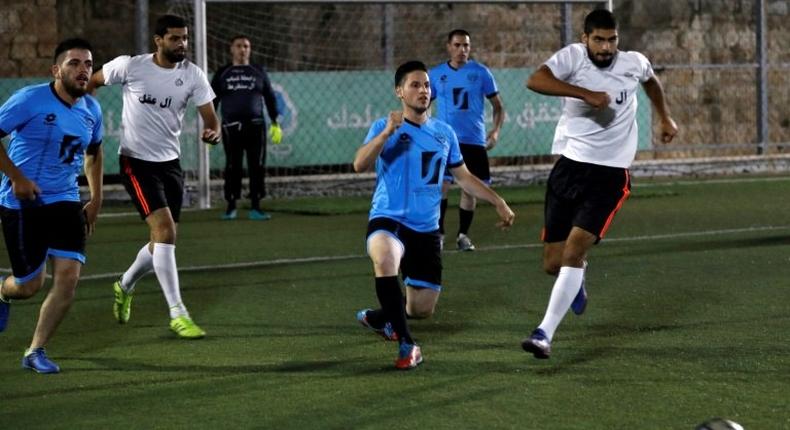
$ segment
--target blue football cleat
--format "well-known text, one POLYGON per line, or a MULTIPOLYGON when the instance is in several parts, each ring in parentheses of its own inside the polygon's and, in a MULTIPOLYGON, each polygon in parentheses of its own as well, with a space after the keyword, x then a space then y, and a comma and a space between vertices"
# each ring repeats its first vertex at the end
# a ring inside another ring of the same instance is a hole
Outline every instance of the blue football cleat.
POLYGON ((386 340, 391 341, 397 341, 398 339, 397 333, 395 333, 390 322, 386 322, 383 328, 379 329, 374 327, 368 322, 367 317, 367 312, 372 310, 370 309, 363 309, 358 312, 356 316, 357 321, 364 327, 372 331, 382 337, 386 340))
POLYGON ((234 209, 229 212, 224 213, 221 218, 223 220, 235 220, 237 217, 237 210, 234 209))
POLYGON ((24 356, 22 362, 22 368, 29 369, 41 374, 52 374, 60 372, 60 367, 48 358, 44 348, 36 348, 31 353, 24 356))
POLYGON ((271 219, 271 215, 263 211, 259 210, 251 209, 247 217, 251 220, 256 220, 265 221, 271 219))
POLYGON ((399 347, 399 356, 395 364, 395 368, 402 370, 409 370, 415 368, 424 361, 421 352, 421 348, 414 344, 402 343, 399 347))
POLYGON ((546 359, 550 357, 551 351, 551 343, 546 334, 542 329, 536 328, 529 337, 523 340, 521 344, 524 350, 533 354, 535 358, 546 359))

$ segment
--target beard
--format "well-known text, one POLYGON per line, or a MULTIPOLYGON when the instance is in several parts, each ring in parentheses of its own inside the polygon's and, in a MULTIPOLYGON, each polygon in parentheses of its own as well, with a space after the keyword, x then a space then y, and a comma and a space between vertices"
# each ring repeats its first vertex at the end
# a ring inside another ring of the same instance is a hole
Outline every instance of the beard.
POLYGON ((185 52, 179 52, 168 50, 164 50, 163 53, 164 57, 170 62, 173 63, 177 63, 183 61, 185 58, 185 52))
POLYGON ((605 60, 597 60, 591 50, 587 47, 588 58, 592 61, 594 65, 600 68, 606 68, 610 66, 613 62, 616 54, 612 54, 609 58, 605 60))
POLYGON ((87 85, 83 86, 74 79, 62 79, 63 88, 71 97, 75 98, 79 98, 83 96, 87 93, 87 85))

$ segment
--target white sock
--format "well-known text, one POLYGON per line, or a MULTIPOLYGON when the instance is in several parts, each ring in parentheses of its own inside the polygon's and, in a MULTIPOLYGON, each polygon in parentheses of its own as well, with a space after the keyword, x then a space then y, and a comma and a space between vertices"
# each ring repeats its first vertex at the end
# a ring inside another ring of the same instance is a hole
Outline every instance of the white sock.
POLYGON ((545 332, 549 340, 551 340, 557 328, 580 289, 585 269, 563 266, 560 270, 559 274, 554 284, 544 319, 538 327, 545 332))
POLYGON ((175 254, 175 245, 162 243, 154 243, 153 262, 154 271, 162 289, 169 308, 171 318, 175 318, 179 316, 188 316, 187 310, 183 304, 181 298, 175 254))
POLYGON ((154 269, 152 256, 149 250, 149 244, 145 244, 139 251, 133 263, 121 277, 120 282, 121 288, 128 293, 133 292, 137 281, 154 269))

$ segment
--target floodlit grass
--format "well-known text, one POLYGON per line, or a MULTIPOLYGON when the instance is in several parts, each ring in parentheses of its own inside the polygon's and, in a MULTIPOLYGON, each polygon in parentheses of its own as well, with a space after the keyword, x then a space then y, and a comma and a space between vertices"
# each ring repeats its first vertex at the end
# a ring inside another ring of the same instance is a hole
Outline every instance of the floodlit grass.
MULTIPOLYGON (((376 306, 371 265, 363 251, 368 199, 313 199, 265 202, 275 217, 269 222, 238 221, 220 221, 218 210, 183 214, 177 251, 184 299, 196 321, 209 333, 202 341, 181 341, 169 332, 166 305, 153 275, 139 283, 129 324, 117 325, 111 314, 113 274, 125 269, 148 235, 138 216, 103 218, 88 247, 88 260, 74 306, 47 351, 63 368, 61 375, 41 376, 20 369, 21 356, 30 339, 43 295, 13 304, 9 328, 0 335, 0 428, 347 428, 690 429, 711 416, 724 416, 752 429, 790 428, 787 401, 790 361, 788 304, 790 300, 790 178, 767 178, 735 182, 659 183, 637 185, 606 239, 592 251, 588 276, 589 306, 584 317, 568 314, 556 334, 552 359, 539 361, 521 350, 519 343, 541 320, 553 280, 541 272, 542 187, 501 190, 519 216, 510 232, 497 231, 494 211, 485 204, 478 210, 471 234, 479 250, 472 253, 445 252, 444 291, 433 319, 412 322, 412 332, 423 348, 425 363, 413 372, 393 370, 396 346, 362 330, 353 317, 358 309, 376 306)), ((456 230, 457 210, 448 210, 448 232, 456 230)))

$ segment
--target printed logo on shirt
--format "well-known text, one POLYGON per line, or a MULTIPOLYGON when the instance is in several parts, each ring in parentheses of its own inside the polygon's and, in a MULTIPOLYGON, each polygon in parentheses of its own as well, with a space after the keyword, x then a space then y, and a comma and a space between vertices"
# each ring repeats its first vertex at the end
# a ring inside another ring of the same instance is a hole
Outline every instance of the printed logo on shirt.
POLYGON ((45 125, 55 125, 56 115, 57 114, 51 113, 50 113, 46 115, 44 121, 45 125))
POLYGON ((469 110, 469 94, 467 89, 462 87, 457 87, 452 89, 453 97, 453 104, 456 109, 461 110, 469 110))
POLYGON ((175 86, 178 87, 182 86, 183 84, 184 83, 182 79, 178 78, 177 78, 175 82, 175 86))
POLYGON ((477 73, 470 73, 466 75, 468 81, 473 83, 477 81, 479 78, 479 74, 477 73))
POLYGON ((442 159, 441 154, 437 151, 426 151, 421 153, 421 176, 426 185, 435 185, 439 183, 440 172, 442 159))
POLYGON ((442 82, 446 82, 447 78, 447 75, 441 75, 439 79, 441 83, 442 82))

